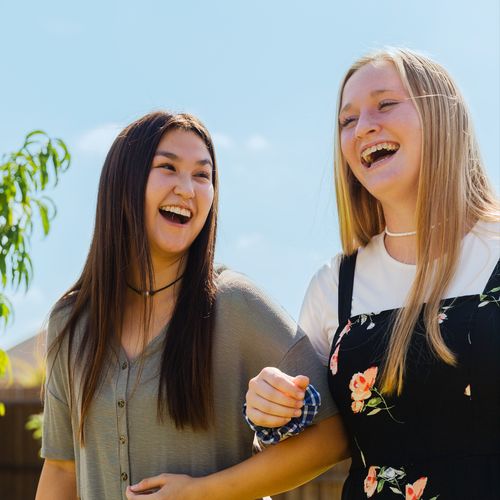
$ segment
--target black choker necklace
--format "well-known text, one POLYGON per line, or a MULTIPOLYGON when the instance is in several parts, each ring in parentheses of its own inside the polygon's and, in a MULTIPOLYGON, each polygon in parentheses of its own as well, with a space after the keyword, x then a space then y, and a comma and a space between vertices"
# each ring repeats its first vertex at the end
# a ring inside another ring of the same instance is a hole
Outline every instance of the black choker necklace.
POLYGON ((177 278, 173 281, 165 286, 159 289, 155 290, 148 290, 142 291, 137 289, 131 285, 127 282, 127 286, 136 293, 142 296, 149 297, 150 297, 172 286, 180 280, 183 276, 182 274, 181 276, 177 278))

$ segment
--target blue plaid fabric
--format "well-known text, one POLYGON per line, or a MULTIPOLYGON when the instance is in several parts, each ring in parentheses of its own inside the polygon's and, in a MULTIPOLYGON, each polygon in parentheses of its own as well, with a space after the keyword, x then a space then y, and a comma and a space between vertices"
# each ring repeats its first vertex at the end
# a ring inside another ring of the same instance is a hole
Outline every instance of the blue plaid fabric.
POLYGON ((263 427, 255 425, 246 415, 246 403, 243 407, 243 412, 246 422, 255 433, 259 442, 265 445, 275 444, 302 431, 308 426, 312 424, 313 420, 318 412, 321 404, 321 397, 319 392, 312 385, 308 385, 305 391, 304 404, 301 415, 293 418, 285 425, 280 427, 275 428, 263 427))

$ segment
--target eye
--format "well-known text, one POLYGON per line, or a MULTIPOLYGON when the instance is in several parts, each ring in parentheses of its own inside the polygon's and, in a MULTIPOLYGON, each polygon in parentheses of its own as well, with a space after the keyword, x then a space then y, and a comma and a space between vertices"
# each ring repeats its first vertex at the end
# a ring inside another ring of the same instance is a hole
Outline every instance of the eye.
POLYGON ((196 172, 195 176, 204 179, 211 180, 211 172, 206 171, 202 171, 197 173, 196 172))
POLYGON ((399 103, 397 101, 383 100, 385 101, 381 101, 378 106, 379 110, 390 107, 399 103))
POLYGON ((164 169, 170 171, 175 171, 175 167, 173 165, 169 164, 159 164, 161 165, 157 165, 153 168, 159 168, 164 169))
POLYGON ((347 127, 348 126, 356 120, 356 117, 352 116, 349 116, 340 121, 340 127, 343 128, 347 127))

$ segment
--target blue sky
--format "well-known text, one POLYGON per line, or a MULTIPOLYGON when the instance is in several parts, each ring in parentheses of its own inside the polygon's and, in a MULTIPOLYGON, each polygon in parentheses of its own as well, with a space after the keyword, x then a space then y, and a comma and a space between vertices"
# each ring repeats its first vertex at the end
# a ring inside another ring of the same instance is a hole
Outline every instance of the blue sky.
POLYGON ((448 68, 462 89, 472 113, 487 168, 498 191, 500 183, 499 154, 499 46, 499 4, 497 0, 440 0, 359 2, 258 0, 251 2, 219 1, 99 1, 73 2, 49 0, 44 2, 1 2, 0 153, 17 149, 27 131, 41 128, 67 142, 73 155, 73 166, 51 194, 59 209, 50 235, 45 239, 36 233, 32 247, 35 276, 29 293, 9 291, 16 310, 15 321, 0 336, 0 346, 5 348, 37 331, 54 301, 75 281, 82 267, 92 232, 98 176, 108 146, 120 128, 148 111, 161 108, 194 113, 203 120, 215 138, 221 178, 221 205, 217 260, 249 275, 296 319, 307 283, 316 269, 340 249, 331 174, 335 100, 339 80, 350 63, 365 52, 386 45, 402 45, 428 53, 448 68))

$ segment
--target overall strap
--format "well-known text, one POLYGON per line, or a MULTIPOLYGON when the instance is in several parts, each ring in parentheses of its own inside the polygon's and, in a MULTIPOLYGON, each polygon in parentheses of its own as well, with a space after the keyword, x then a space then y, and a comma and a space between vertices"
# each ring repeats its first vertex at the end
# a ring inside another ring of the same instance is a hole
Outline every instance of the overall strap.
POLYGON ((338 299, 338 308, 339 326, 342 326, 346 324, 351 315, 351 310, 353 290, 354 277, 357 254, 357 250, 354 253, 348 256, 344 255, 340 263, 339 272, 338 299))
POLYGON ((487 294, 491 289, 496 287, 500 285, 497 284, 500 277, 500 258, 495 266, 495 267, 490 276, 487 283, 484 288, 483 293, 483 294, 487 294))

